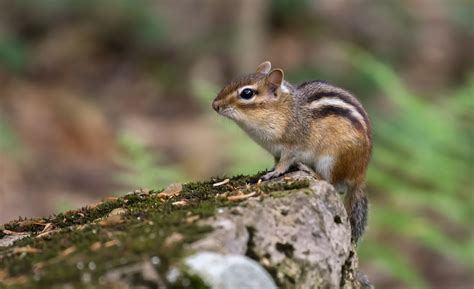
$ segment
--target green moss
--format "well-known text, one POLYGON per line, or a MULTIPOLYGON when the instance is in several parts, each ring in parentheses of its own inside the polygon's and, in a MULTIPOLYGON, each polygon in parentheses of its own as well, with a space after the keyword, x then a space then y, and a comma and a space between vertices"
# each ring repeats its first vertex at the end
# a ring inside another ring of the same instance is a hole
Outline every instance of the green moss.
MULTIPOLYGON (((263 184, 253 185, 258 181, 258 176, 239 176, 231 178, 227 184, 215 187, 212 185, 224 178, 213 179, 207 182, 200 182, 185 184, 180 195, 164 200, 157 197, 158 192, 130 194, 115 200, 106 201, 94 207, 86 207, 48 217, 27 220, 21 219, 6 224, 3 228, 13 231, 31 232, 32 236, 16 242, 14 248, 28 247, 39 249, 37 253, 14 253, 12 246, 0 249, 0 270, 6 273, 9 279, 23 277, 27 283, 10 284, 8 288, 52 288, 51 284, 70 284, 77 288, 106 288, 98 279, 112 269, 149 260, 154 257, 161 261, 154 266, 161 276, 165 276, 170 266, 179 266, 180 257, 186 253, 182 245, 193 242, 209 232, 211 228, 199 226, 189 220, 190 216, 204 218, 213 215, 217 208, 239 204, 218 196, 232 191, 259 190, 265 192, 290 190, 309 186, 306 182, 279 183, 269 185, 263 184), (122 222, 99 222, 115 208, 126 208, 126 213, 121 216, 122 222), (36 237, 44 228, 46 223, 52 223, 59 232, 42 237, 36 237), (184 198, 189 204, 182 207, 172 204, 184 198), (178 236, 172 243, 169 239, 171 235, 178 236)), ((171 288, 207 288, 203 282, 195 276, 184 274, 177 283, 167 285, 171 288)))
POLYGON ((124 206, 129 200, 133 200, 134 196, 130 195, 116 201, 107 201, 100 204, 93 208, 89 207, 85 207, 80 209, 58 214, 47 218, 23 219, 21 218, 4 225, 5 229, 17 232, 41 232, 44 228, 44 224, 51 223, 57 228, 63 228, 75 225, 85 224, 107 215, 111 211, 116 208, 124 206))
POLYGON ((282 191, 286 191, 298 189, 303 189, 309 187, 309 180, 305 179, 295 179, 297 180, 285 181, 281 181, 268 183, 260 187, 260 189, 264 192, 268 193, 269 192, 282 191))
POLYGON ((210 288, 199 276, 184 272, 182 276, 179 277, 177 281, 172 284, 171 287, 173 289, 210 289, 210 288))

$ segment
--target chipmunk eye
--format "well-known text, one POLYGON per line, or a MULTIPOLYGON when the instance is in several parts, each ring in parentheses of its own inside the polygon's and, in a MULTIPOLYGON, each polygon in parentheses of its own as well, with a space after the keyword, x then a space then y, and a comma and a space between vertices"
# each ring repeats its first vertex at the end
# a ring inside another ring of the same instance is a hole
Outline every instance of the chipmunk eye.
POLYGON ((255 91, 249 88, 245 88, 247 89, 242 90, 240 94, 240 97, 244 99, 250 99, 255 95, 255 91))

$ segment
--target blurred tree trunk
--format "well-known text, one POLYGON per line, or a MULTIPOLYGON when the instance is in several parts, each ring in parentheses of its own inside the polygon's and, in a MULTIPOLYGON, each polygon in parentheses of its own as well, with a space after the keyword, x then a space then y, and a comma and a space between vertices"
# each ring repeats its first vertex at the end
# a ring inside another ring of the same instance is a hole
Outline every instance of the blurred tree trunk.
POLYGON ((265 60, 264 45, 267 34, 266 24, 268 23, 267 19, 269 10, 269 0, 243 0, 241 1, 236 1, 236 25, 235 50, 233 55, 235 66, 240 74, 253 69, 261 62, 265 60))
POLYGON ((446 4, 441 2, 426 0, 419 0, 411 2, 412 10, 417 15, 413 18, 417 21, 417 30, 412 56, 407 71, 407 80, 411 86, 424 91, 428 89, 434 92, 438 91, 449 83, 450 77, 453 73, 455 69, 456 57, 456 44, 460 41, 454 31, 445 6, 446 4), (425 72, 430 71, 430 73, 425 72))

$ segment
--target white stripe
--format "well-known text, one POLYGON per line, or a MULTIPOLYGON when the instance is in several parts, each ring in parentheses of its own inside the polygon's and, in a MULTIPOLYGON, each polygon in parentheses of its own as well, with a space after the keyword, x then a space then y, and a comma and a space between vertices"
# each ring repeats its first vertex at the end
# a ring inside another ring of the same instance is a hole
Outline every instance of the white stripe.
POLYGON ((347 109, 350 111, 352 116, 359 120, 362 125, 366 128, 366 124, 364 119, 363 117, 357 110, 353 105, 347 103, 342 100, 337 98, 332 98, 324 97, 322 98, 314 101, 309 104, 311 105, 309 105, 311 109, 316 109, 320 108, 324 106, 333 106, 342 108, 347 109))
POLYGON ((290 93, 290 91, 289 87, 286 86, 285 83, 282 83, 281 86, 281 91, 284 93, 290 93))

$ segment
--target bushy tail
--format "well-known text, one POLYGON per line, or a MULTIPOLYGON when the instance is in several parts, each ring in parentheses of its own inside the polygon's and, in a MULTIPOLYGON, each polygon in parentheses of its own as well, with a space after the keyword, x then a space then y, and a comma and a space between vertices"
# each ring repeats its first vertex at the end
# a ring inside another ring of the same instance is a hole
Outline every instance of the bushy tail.
POLYGON ((349 218, 351 226, 351 230, 352 240, 356 244, 362 236, 364 232, 367 223, 368 207, 368 201, 366 195, 362 188, 356 188, 347 195, 346 204, 346 208, 349 218))

